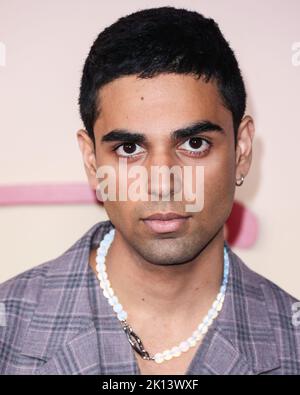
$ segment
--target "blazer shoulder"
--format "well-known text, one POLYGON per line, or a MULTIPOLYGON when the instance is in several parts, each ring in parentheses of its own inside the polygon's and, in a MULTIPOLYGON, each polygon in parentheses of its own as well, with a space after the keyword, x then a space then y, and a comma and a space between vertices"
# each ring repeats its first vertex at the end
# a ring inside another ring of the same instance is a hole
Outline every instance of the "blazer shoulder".
POLYGON ((300 303, 298 299, 286 291, 273 281, 254 271, 243 262, 236 254, 231 251, 235 274, 234 280, 235 284, 235 294, 237 302, 240 306, 245 306, 241 320, 248 316, 247 326, 251 332, 252 338, 256 338, 257 349, 255 355, 262 354, 261 350, 263 350, 267 343, 271 344, 273 338, 276 352, 278 356, 280 364, 280 368, 275 371, 270 371, 270 374, 300 374, 300 303))
POLYGON ((267 279, 264 279, 261 284, 265 299, 265 303, 269 314, 271 324, 275 336, 281 363, 281 367, 280 374, 285 374, 300 375, 300 301, 273 282, 267 279))
POLYGON ((104 221, 97 223, 91 228, 81 237, 72 244, 71 246, 58 256, 50 260, 44 262, 32 268, 17 275, 1 284, 0 285, 0 302, 6 299, 23 300, 27 300, 27 295, 32 302, 33 298, 32 297, 34 292, 36 293, 41 287, 47 275, 63 272, 66 274, 71 274, 75 263, 82 258, 82 253, 88 251, 90 241, 95 232, 98 232, 100 236, 110 228, 110 221, 104 221))
POLYGON ((238 276, 242 282, 243 286, 249 289, 249 288, 254 292, 256 287, 263 291, 264 298, 267 305, 275 306, 281 304, 290 306, 291 302, 292 304, 300 301, 273 281, 258 273, 252 269, 229 247, 229 253, 232 260, 236 267, 238 267, 238 276))
POLYGON ((295 303, 299 301, 296 297, 292 295, 277 284, 271 280, 260 274, 254 271, 247 266, 246 266, 244 262, 239 259, 244 272, 246 273, 247 281, 254 285, 259 285, 263 292, 265 299, 266 304, 273 306, 280 304, 287 305, 291 306, 291 303, 295 303))
POLYGON ((7 362, 7 358, 12 354, 16 359, 20 350, 21 344, 21 340, 26 332, 27 327, 38 304, 39 298, 48 268, 51 261, 41 264, 10 279, 0 285, 0 355, 6 356, 0 359, 0 374, 2 374, 7 362))
POLYGON ((34 291, 40 288, 49 269, 49 265, 54 263, 55 259, 43 263, 19 274, 0 284, 0 302, 3 302, 7 300, 21 300, 26 301, 27 297, 27 293, 29 293, 30 300, 33 301, 32 296, 34 291))

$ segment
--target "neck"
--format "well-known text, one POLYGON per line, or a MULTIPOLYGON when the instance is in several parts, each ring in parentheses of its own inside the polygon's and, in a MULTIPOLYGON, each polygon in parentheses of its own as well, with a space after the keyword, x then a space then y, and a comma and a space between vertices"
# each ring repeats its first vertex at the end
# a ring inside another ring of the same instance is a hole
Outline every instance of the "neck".
MULTIPOLYGON (((145 261, 130 248, 120 233, 116 230, 115 237, 106 257, 107 273, 112 287, 120 302, 129 316, 142 320, 148 320, 152 318, 167 320, 180 316, 183 322, 190 317, 195 315, 199 317, 206 314, 218 293, 222 281, 223 265, 223 252, 224 242, 223 227, 206 246, 197 257, 187 263, 179 265, 164 266, 154 265, 145 261)), ((91 251, 90 264, 95 272, 95 264, 96 250, 91 251)))

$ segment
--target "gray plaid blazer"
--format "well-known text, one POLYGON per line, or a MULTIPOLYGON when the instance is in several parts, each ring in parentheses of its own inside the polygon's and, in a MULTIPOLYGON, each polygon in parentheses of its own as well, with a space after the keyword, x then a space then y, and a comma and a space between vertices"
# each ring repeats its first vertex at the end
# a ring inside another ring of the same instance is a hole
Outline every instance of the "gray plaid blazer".
MULTIPOLYGON (((5 303, 6 325, 0 328, 0 374, 99 374, 121 374, 136 375, 140 374, 136 358, 139 358, 132 349, 123 330, 110 305, 99 290, 99 284, 88 263, 90 249, 98 245, 104 234, 112 228, 111 221, 104 221, 96 224, 62 255, 15 277, 0 286, 0 302, 5 303)), ((250 270, 228 246, 230 261, 230 269, 228 286, 222 311, 211 326, 188 368, 186 374, 196 375, 207 374, 295 374, 300 374, 300 326, 293 326, 291 306, 296 300, 273 283, 250 270)))

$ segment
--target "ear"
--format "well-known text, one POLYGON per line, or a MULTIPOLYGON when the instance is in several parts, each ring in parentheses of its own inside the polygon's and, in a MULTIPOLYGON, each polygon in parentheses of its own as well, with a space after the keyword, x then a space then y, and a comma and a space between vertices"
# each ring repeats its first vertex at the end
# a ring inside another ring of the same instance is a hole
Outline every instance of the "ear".
POLYGON ((80 129, 77 133, 77 138, 79 147, 82 155, 84 166, 87 176, 90 187, 94 190, 96 190, 97 185, 96 170, 97 172, 96 161, 96 157, 95 153, 94 144, 88 134, 86 130, 80 129))
POLYGON ((248 173, 251 165, 252 157, 252 150, 253 140, 255 132, 254 122, 251 116, 248 115, 243 118, 241 122, 237 133, 236 154, 236 179, 240 179, 243 174, 245 178, 248 173))

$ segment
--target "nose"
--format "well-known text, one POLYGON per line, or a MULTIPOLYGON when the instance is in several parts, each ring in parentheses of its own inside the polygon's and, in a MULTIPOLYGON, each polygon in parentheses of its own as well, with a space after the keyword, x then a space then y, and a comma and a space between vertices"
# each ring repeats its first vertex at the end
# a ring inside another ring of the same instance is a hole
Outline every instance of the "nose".
POLYGON ((149 157, 146 165, 147 169, 148 177, 148 182, 147 189, 150 200, 155 201, 161 200, 166 201, 170 201, 174 196, 177 193, 181 190, 181 167, 177 163, 175 159, 171 153, 161 152, 157 152, 149 157))

